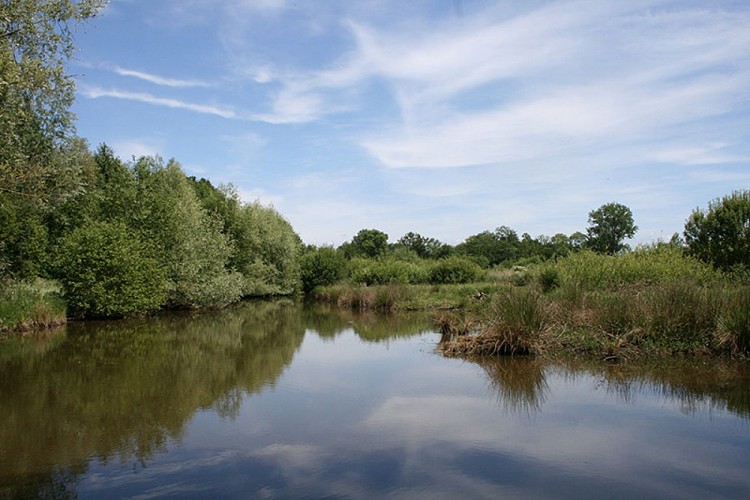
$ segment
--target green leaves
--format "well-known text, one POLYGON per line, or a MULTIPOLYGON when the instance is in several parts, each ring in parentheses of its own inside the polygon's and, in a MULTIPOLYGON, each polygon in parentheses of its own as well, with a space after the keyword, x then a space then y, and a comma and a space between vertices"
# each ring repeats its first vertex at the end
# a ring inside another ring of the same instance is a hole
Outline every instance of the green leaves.
POLYGON ((138 236, 124 224, 119 222, 90 222, 76 229, 62 239, 54 264, 55 272, 63 286, 69 310, 76 317, 116 317, 158 309, 163 303, 166 291, 166 281, 161 266, 149 254, 138 236))
POLYGON ((726 271, 736 268, 750 269, 750 191, 744 190, 735 192, 722 198, 711 201, 706 212, 700 209, 695 209, 686 222, 684 234, 689 253, 726 271))
POLYGON ((587 246, 598 253, 613 255, 627 248, 623 243, 624 238, 632 238, 639 228, 634 223, 632 211, 627 206, 613 202, 604 205, 589 213, 589 222, 590 226, 587 230, 588 235, 587 246))

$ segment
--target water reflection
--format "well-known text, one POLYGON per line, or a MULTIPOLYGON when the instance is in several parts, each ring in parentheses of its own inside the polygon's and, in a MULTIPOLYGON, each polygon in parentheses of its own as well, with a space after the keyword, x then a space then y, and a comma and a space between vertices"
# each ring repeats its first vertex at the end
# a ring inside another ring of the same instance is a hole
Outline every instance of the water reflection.
POLYGON ((577 497, 607 488, 623 497, 714 494, 736 495, 750 487, 745 471, 750 464, 750 444, 747 427, 738 431, 735 419, 750 419, 750 366, 726 360, 675 360, 668 363, 608 365, 578 360, 548 362, 530 357, 460 360, 444 358, 432 352, 440 334, 419 335, 431 327, 427 319, 418 315, 381 316, 302 306, 292 302, 253 302, 225 311, 108 323, 70 324, 65 332, 39 339, 6 340, 0 348, 0 497, 132 496, 141 494, 240 497, 267 495, 300 497, 459 496, 577 497), (716 421, 703 422, 701 408, 717 411, 716 421), (673 408, 696 417, 687 419, 673 408))
POLYGON ((523 414, 529 414, 541 410, 549 389, 546 378, 545 369, 548 364, 538 358, 530 357, 518 357, 504 356, 502 357, 493 357, 475 358, 474 360, 483 370, 488 380, 490 388, 500 406, 511 412, 523 414))
POLYGON ((70 324, 66 334, 36 342, 30 339, 8 340, 1 346, 3 353, 0 375, 0 486, 27 482, 21 491, 0 489, 0 493, 23 495, 29 487, 56 491, 61 483, 70 484, 70 478, 86 469, 86 463, 94 457, 105 463, 113 460, 134 461, 134 468, 167 449, 168 443, 180 441, 185 424, 198 408, 209 408, 226 417, 236 416, 243 393, 254 392, 274 383, 292 359, 305 334, 298 304, 257 302, 243 304, 231 310, 191 316, 176 316, 132 321, 70 324))
POLYGON ((627 404, 634 404, 639 396, 645 393, 652 394, 664 400, 677 402, 684 413, 691 414, 705 408, 730 412, 742 418, 750 419, 750 365, 746 362, 724 359, 664 359, 656 361, 632 362, 624 364, 608 364, 593 360, 546 361, 532 356, 473 358, 469 360, 482 368, 492 392, 499 405, 512 412, 526 414, 541 411, 549 390, 547 379, 550 373, 571 381, 583 378, 593 378, 594 388, 603 389, 627 404))
POLYGON ((309 328, 314 331, 322 338, 334 338, 349 330, 353 330, 362 340, 369 342, 382 342, 395 339, 410 337, 431 331, 431 320, 427 314, 414 312, 386 315, 368 311, 355 311, 323 305, 312 304, 305 309, 305 320, 309 328))

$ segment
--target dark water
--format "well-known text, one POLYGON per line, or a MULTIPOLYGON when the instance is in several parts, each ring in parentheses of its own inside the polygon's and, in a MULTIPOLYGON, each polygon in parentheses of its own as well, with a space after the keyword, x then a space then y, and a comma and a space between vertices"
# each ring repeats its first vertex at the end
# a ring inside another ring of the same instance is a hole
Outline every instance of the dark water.
POLYGON ((478 362, 443 358, 433 351, 438 338, 424 318, 357 316, 283 303, 246 303, 232 310, 206 314, 120 322, 70 324, 64 332, 41 339, 0 341, 0 498, 138 498, 173 497, 199 498, 328 497, 353 498, 661 498, 750 497, 750 369, 749 364, 701 360, 620 366, 578 362, 549 363, 522 358, 478 362))

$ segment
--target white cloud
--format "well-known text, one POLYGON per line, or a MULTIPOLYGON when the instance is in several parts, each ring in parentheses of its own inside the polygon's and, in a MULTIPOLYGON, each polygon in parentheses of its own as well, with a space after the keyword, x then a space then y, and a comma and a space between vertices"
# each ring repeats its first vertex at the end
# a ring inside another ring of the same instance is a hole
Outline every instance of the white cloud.
MULTIPOLYGON (((750 96, 750 65, 744 54, 750 52, 750 32, 744 28, 750 20, 747 10, 732 12, 712 11, 660 1, 642 1, 623 4, 584 1, 558 2, 509 17, 502 8, 487 9, 457 25, 417 26, 387 30, 355 21, 346 22, 354 37, 355 48, 327 68, 314 71, 280 74, 266 67, 257 81, 267 82, 273 73, 282 87, 272 97, 271 112, 251 115, 253 119, 279 124, 312 122, 330 114, 352 109, 360 93, 359 106, 366 106, 366 82, 379 81, 392 91, 402 118, 387 129, 361 135, 359 143, 386 167, 442 167, 556 160, 560 155, 585 156, 598 148, 618 151, 620 158, 639 156, 637 143, 625 145, 625 141, 638 141, 677 134, 676 128, 729 113, 750 96), (472 111, 471 102, 482 111, 472 111)), ((692 130, 705 137, 711 126, 692 130)))
POLYGON ((88 98, 95 99, 105 97, 128 100, 177 109, 182 109, 199 113, 219 116, 228 119, 237 118, 237 114, 232 110, 226 107, 191 103, 171 98, 160 97, 145 93, 125 91, 114 89, 104 89, 96 87, 82 87, 81 94, 88 98))
POLYGON ((162 86, 177 88, 202 87, 207 87, 211 85, 209 83, 197 80, 187 80, 168 78, 148 73, 116 66, 112 69, 116 73, 123 76, 129 76, 162 86))

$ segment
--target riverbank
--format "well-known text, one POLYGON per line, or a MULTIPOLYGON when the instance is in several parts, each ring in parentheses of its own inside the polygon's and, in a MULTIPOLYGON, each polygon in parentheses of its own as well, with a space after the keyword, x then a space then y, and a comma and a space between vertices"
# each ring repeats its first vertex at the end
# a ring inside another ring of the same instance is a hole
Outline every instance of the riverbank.
POLYGON ((6 335, 10 332, 24 332, 32 330, 43 330, 66 323, 66 305, 61 295, 61 289, 56 282, 39 278, 31 282, 9 282, 0 288, 0 335, 6 335))
POLYGON ((346 308, 385 311, 430 310, 444 338, 439 347, 444 354, 454 356, 516 354, 558 355, 562 353, 591 356, 612 361, 666 355, 731 356, 746 357, 750 352, 750 286, 740 280, 720 274, 704 264, 666 248, 619 256, 606 256, 584 253, 532 268, 496 273, 492 282, 461 285, 389 285, 385 286, 337 285, 315 290, 314 300, 346 308))

